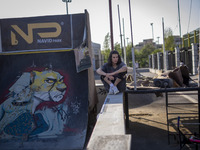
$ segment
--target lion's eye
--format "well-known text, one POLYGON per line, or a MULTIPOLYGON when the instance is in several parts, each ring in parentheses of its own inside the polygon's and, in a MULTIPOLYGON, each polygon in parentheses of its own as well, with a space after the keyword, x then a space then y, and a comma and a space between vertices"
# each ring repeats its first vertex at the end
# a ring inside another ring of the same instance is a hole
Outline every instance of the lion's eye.
POLYGON ((64 77, 63 77, 61 78, 60 78, 59 82, 62 82, 60 83, 64 82, 64 77))
POLYGON ((49 84, 52 84, 56 82, 55 79, 46 79, 45 82, 49 84))

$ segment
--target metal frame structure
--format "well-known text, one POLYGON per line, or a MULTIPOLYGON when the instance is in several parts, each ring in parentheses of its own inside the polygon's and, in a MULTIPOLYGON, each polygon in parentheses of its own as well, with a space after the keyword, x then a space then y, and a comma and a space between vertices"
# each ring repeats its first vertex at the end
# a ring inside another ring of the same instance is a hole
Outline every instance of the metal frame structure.
MULTIPOLYGON (((169 93, 178 92, 195 91, 197 91, 198 97, 198 103, 184 103, 185 104, 189 105, 190 104, 198 104, 198 123, 200 123, 200 88, 198 87, 192 87, 190 88, 166 88, 147 90, 126 90, 124 93, 124 98, 125 96, 124 103, 124 110, 126 121, 125 120, 126 126, 128 129, 129 127, 129 115, 128 98, 128 94, 141 94, 158 93, 165 93, 166 111, 167 126, 168 138, 168 144, 170 144, 170 140, 169 121, 169 115, 175 115, 173 114, 179 115, 179 113, 170 113, 168 109, 170 105, 178 105, 184 104, 182 103, 169 103, 168 98, 169 93)), ((198 133, 200 136, 200 126, 199 124, 199 129, 198 133)), ((190 114, 195 114, 193 113, 187 113, 190 114)), ((172 95, 171 93, 170 95, 172 95)))

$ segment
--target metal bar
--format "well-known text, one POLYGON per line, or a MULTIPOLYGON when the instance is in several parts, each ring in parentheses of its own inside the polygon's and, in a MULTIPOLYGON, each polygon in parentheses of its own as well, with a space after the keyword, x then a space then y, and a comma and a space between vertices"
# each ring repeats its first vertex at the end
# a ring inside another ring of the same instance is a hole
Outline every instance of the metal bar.
POLYGON ((133 35, 132 24, 131 9, 131 5, 130 0, 129 1, 129 9, 130 21, 131 35, 131 43, 132 49, 131 47, 132 54, 132 58, 133 70, 134 84, 134 89, 136 92, 137 88, 136 80, 137 82, 136 77, 136 73, 135 58, 134 50, 133 41, 133 35))
POLYGON ((178 1, 178 13, 179 23, 179 27, 180 39, 181 37, 181 28, 180 15, 180 11, 179 0, 178 1))
POLYGON ((183 105, 188 104, 186 105, 190 104, 188 105, 192 104, 190 105, 197 104, 199 103, 168 103, 168 107, 170 105, 183 105))
MULTIPOLYGON (((186 95, 198 95, 198 93, 185 93, 183 94, 186 95)), ((171 93, 167 95, 180 95, 184 93, 176 93, 175 94, 171 93)))
POLYGON ((110 22, 110 32, 111 46, 111 50, 114 50, 114 46, 113 33, 113 28, 112 15, 112 4, 111 0, 109 0, 109 8, 110 22))
POLYGON ((128 93, 125 92, 124 95, 125 93, 125 101, 124 106, 126 119, 126 128, 129 128, 129 113, 128 100, 128 93))
MULTIPOLYGON (((198 114, 199 124, 200 122, 200 89, 198 89, 198 113, 199 115, 198 114)), ((199 136, 200 134, 200 124, 199 126, 199 136)))
POLYGON ((66 1, 66 11, 68 15, 68 1, 66 1))
POLYGON ((163 38, 163 61, 164 67, 164 71, 167 71, 168 67, 167 69, 166 58, 165 46, 165 42, 164 31, 164 18, 162 18, 162 24, 163 38))
POLYGON ((170 144, 169 130, 169 126, 168 113, 168 93, 169 92, 165 91, 165 95, 166 105, 166 114, 167 122, 167 126, 168 140, 168 144, 170 144))
POLYGON ((126 90, 125 92, 129 93, 138 94, 150 93, 163 92, 167 91, 168 92, 184 91, 196 91, 200 89, 200 87, 190 87, 192 88, 188 87, 190 88, 168 88, 164 89, 164 88, 159 89, 145 90, 139 90, 139 89, 135 91, 136 90, 126 90))
POLYGON ((128 106, 128 94, 145 94, 150 93, 165 92, 166 109, 167 126, 168 138, 168 144, 170 144, 170 137, 169 124, 169 120, 168 116, 170 115, 179 114, 198 114, 199 124, 199 136, 200 134, 200 87, 194 87, 190 88, 171 88, 159 89, 143 90, 126 90, 125 93, 125 100, 126 110, 125 108, 126 112, 125 111, 126 115, 126 125, 128 126, 129 121, 128 106), (169 103, 168 100, 168 92, 176 92, 179 91, 198 91, 198 103, 169 103), (183 105, 185 104, 198 104, 198 113, 169 113, 168 111, 168 107, 173 105, 183 105))
POLYGON ((126 59, 126 46, 125 39, 125 35, 124 22, 124 18, 122 19, 123 25, 123 33, 124 39, 123 37, 124 41, 124 50, 123 48, 124 52, 124 63, 127 64, 126 59))
POLYGON ((118 12, 119 26, 120 35, 121 47, 122 55, 123 63, 125 59, 124 56, 123 46, 122 39, 121 26, 120 15, 120 10, 119 5, 117 5, 118 7, 118 12))
POLYGON ((186 114, 184 115, 189 114, 199 114, 197 113, 168 113, 168 115, 172 115, 181 114, 186 114))

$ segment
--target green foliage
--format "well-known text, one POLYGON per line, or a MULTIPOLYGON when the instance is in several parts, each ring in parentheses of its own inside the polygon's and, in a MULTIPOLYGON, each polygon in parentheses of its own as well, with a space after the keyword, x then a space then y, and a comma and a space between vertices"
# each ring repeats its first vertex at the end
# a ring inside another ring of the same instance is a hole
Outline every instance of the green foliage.
POLYGON ((148 44, 146 45, 139 51, 138 56, 136 59, 136 62, 138 62, 141 68, 142 67, 148 67, 148 57, 151 53, 152 55, 152 53, 155 49, 155 48, 152 44, 148 44))
POLYGON ((119 54, 122 58, 122 52, 120 44, 117 42, 116 42, 114 46, 114 49, 119 52, 119 54))
MULTIPOLYGON (((111 50, 110 45, 110 36, 108 32, 106 36, 105 36, 103 48, 102 55, 104 55, 104 62, 105 64, 108 60, 109 55, 111 50)), ((122 56, 122 52, 120 44, 117 42, 116 44, 115 42, 114 49, 119 52, 120 56, 122 56)))
POLYGON ((108 60, 109 55, 111 50, 109 49, 105 50, 104 51, 103 49, 102 54, 104 57, 104 62, 105 64, 108 60))
POLYGON ((132 66, 132 54, 131 47, 133 47, 129 44, 128 46, 127 44, 126 51, 126 58, 127 66, 133 67, 132 66))
POLYGON ((164 38, 168 38, 169 36, 173 36, 173 32, 171 28, 165 28, 164 33, 164 38))
MULTIPOLYGON (((146 45, 140 50, 134 49, 135 58, 135 62, 139 63, 139 66, 142 67, 148 67, 149 60, 148 57, 149 55, 158 53, 159 52, 163 52, 163 50, 161 49, 155 49, 155 48, 152 44, 148 44, 146 45)), ((173 33, 171 29, 172 28, 166 28, 165 31, 165 49, 168 50, 173 51, 175 47, 173 33)), ((127 66, 128 66, 132 67, 132 54, 131 47, 132 47, 130 43, 129 46, 128 44, 126 48, 127 62, 127 66)))
POLYGON ((102 54, 104 57, 104 63, 106 63, 108 59, 111 49, 110 48, 110 36, 108 32, 105 37, 104 42, 102 54))
MULTIPOLYGON (((154 45, 150 44, 146 44, 141 50, 134 49, 135 58, 135 62, 139 63, 139 66, 142 67, 148 67, 148 60, 149 62, 148 56, 152 54, 155 54, 163 51, 160 49, 155 49, 154 45)), ((172 30, 169 28, 168 27, 165 31, 165 46, 166 50, 174 50, 175 45, 174 44, 174 40, 172 30)), ((104 55, 104 62, 107 62, 111 49, 110 46, 110 36, 108 32, 106 36, 105 36, 103 48, 102 55, 104 55)), ((130 43, 129 43, 126 48, 126 58, 127 66, 133 67, 132 66, 132 47, 130 43)), ((116 49, 119 53, 121 57, 122 56, 122 52, 120 44, 118 42, 114 44, 115 51, 116 49)))
POLYGON ((170 36, 166 38, 165 41, 165 50, 174 51, 175 45, 174 41, 174 37, 172 36, 170 36))
POLYGON ((164 32, 165 42, 165 50, 174 51, 175 45, 174 40, 173 33, 171 28, 166 28, 164 32))
POLYGON ((163 52, 163 50, 161 49, 157 49, 153 51, 152 54, 155 54, 159 52, 163 52))
POLYGON ((103 47, 103 50, 107 50, 110 49, 110 36, 108 32, 105 37, 104 41, 103 45, 104 43, 103 47))

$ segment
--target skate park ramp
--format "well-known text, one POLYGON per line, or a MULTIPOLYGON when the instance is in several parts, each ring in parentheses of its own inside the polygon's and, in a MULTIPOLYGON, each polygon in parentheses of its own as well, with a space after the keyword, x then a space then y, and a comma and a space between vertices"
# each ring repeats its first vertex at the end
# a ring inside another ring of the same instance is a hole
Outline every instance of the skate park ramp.
POLYGON ((91 70, 90 55, 91 51, 90 46, 89 20, 87 12, 83 14, 54 16, 11 19, 6 19, 0 20, 1 31, 0 66, 0 150, 30 149, 32 150, 49 149, 83 149, 85 144, 88 122, 88 114, 95 103, 94 90, 94 76, 91 70), (23 28, 32 27, 41 29, 33 30, 33 38, 29 32, 26 37, 22 32, 27 31, 23 28), (55 22, 47 27, 37 25, 46 22, 55 22), (65 37, 68 31, 70 33, 70 37, 65 37), (32 24, 37 20, 39 23, 36 25, 32 24), (44 38, 50 35, 55 37, 50 38, 44 38), (66 25, 63 30, 62 23, 66 25), (10 38, 5 32, 10 33, 10 38), (78 23, 79 25, 78 30, 76 28, 78 23), (66 29, 67 24, 70 30, 66 29), (23 23, 27 25, 22 26, 23 23), (51 30, 51 34, 46 34, 50 32, 51 30), (27 41, 31 39, 34 41, 27 41), (80 57, 76 58, 78 54, 80 57), (38 33, 44 33, 39 35, 38 33), (90 83, 88 79, 90 77, 90 83), (71 30, 77 31, 72 32, 71 30))

